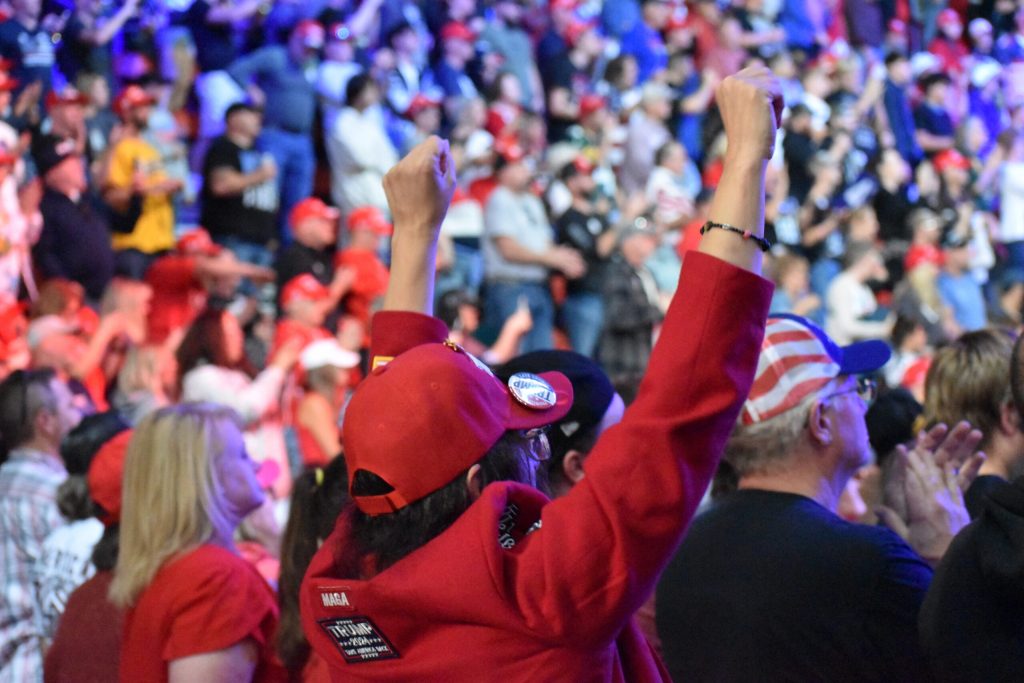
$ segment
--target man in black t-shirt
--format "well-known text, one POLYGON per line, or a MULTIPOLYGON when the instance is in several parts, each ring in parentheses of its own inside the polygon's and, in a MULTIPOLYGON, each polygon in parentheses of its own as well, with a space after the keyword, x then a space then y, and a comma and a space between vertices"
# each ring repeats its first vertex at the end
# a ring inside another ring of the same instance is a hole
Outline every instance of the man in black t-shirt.
POLYGON ((239 259, 259 266, 270 266, 273 261, 272 249, 276 239, 276 223, 278 207, 278 192, 275 180, 277 171, 273 161, 255 148, 255 141, 261 131, 262 119, 260 112, 250 105, 241 103, 230 106, 226 115, 226 133, 214 140, 207 153, 203 168, 202 223, 217 242, 231 249, 239 259))
POLYGON ((549 142, 556 142, 567 139, 570 127, 578 123, 580 116, 579 103, 592 81, 591 70, 594 62, 603 50, 604 44, 594 24, 577 22, 566 28, 566 41, 570 47, 568 51, 553 56, 540 65, 540 71, 547 97, 549 142))
POLYGON ((577 250, 587 263, 585 275, 567 281, 567 296, 562 309, 564 325, 574 350, 589 357, 593 356, 603 327, 604 307, 602 292, 604 269, 608 257, 615 245, 615 235, 603 213, 596 210, 591 200, 596 187, 592 174, 595 166, 586 156, 580 155, 562 170, 561 178, 574 197, 572 205, 555 223, 557 242, 577 250))
POLYGON ((932 679, 918 641, 917 616, 933 573, 925 559, 936 563, 968 518, 952 467, 977 471, 978 455, 972 452, 982 436, 965 424, 931 431, 898 459, 901 476, 893 481, 904 497, 903 519, 887 508, 880 508, 899 535, 883 527, 848 523, 836 514, 840 497, 854 473, 872 459, 864 417, 874 386, 857 376, 880 369, 891 354, 884 341, 866 341, 841 348, 808 320, 789 314, 769 316, 754 384, 725 449, 725 460, 738 477, 738 490, 723 496, 695 520, 657 588, 657 622, 669 671, 675 677, 703 681, 915 681, 932 679))

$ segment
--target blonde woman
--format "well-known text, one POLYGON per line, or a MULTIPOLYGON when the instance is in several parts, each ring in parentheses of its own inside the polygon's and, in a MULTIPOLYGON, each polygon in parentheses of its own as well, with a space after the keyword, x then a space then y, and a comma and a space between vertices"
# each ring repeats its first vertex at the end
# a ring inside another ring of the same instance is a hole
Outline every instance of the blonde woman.
POLYGON ((130 424, 136 424, 146 415, 156 409, 165 406, 170 402, 167 393, 168 387, 173 387, 177 367, 174 357, 162 347, 154 346, 143 346, 129 348, 117 377, 117 385, 113 400, 114 407, 121 413, 130 424))
POLYGON ((127 610, 120 666, 121 681, 284 681, 283 671, 274 660, 272 641, 279 616, 273 591, 250 564, 239 556, 232 537, 242 519, 262 504, 264 495, 256 477, 256 465, 246 454, 238 417, 231 409, 212 404, 188 403, 157 410, 138 423, 125 462, 119 555, 110 592, 111 602, 127 610))

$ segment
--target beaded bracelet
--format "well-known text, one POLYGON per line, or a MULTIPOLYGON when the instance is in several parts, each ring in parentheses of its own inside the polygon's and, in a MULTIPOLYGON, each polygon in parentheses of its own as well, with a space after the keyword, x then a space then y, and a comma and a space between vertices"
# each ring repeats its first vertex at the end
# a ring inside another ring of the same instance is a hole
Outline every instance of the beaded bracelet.
POLYGON ((728 224, 707 221, 700 230, 700 234, 703 235, 709 230, 714 229, 720 229, 740 235, 744 240, 751 240, 755 242, 763 252, 768 252, 771 248, 771 243, 766 239, 753 234, 748 230, 741 229, 728 224))

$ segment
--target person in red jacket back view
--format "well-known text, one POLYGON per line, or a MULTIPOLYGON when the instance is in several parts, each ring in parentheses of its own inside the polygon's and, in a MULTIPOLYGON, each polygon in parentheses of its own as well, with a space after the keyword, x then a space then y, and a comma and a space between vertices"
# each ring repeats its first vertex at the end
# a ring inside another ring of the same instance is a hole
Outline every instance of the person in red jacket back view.
POLYGON ((337 680, 558 680, 667 681, 667 672, 632 620, 680 539, 716 467, 723 446, 752 383, 772 287, 761 277, 765 165, 772 151, 782 104, 778 83, 766 69, 755 67, 722 81, 717 97, 730 147, 721 182, 700 249, 687 256, 679 284, 687 304, 671 306, 639 395, 619 424, 602 434, 586 460, 586 476, 567 494, 552 503, 545 495, 541 464, 551 453, 543 428, 565 416, 572 402, 572 386, 562 373, 516 373, 502 383, 482 363, 445 338, 444 324, 430 316, 438 231, 454 188, 454 166, 446 143, 430 137, 387 174, 384 183, 395 226, 391 275, 383 309, 373 320, 370 373, 349 402, 342 430, 352 500, 312 561, 299 593, 304 633, 337 680))

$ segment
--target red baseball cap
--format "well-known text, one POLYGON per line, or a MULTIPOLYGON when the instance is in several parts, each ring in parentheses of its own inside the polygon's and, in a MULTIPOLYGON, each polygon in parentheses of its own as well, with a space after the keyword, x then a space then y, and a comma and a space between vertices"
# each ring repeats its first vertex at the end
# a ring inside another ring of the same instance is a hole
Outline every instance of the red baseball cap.
POLYGON ((523 160, 526 155, 524 148, 514 134, 512 135, 503 135, 494 141, 494 151, 508 164, 516 163, 523 160))
POLYGON ((592 22, 578 21, 573 21, 564 29, 564 38, 567 44, 571 47, 575 47, 579 41, 587 32, 596 28, 596 23, 592 22))
POLYGON ((5 70, 0 70, 0 92, 9 92, 15 90, 20 84, 19 80, 10 76, 10 74, 5 70))
POLYGON ((350 232, 361 230, 365 230, 373 232, 380 235, 390 235, 393 231, 393 227, 380 209, 374 206, 363 206, 355 209, 350 213, 347 219, 347 227, 350 232))
POLYGON ((7 149, 3 144, 0 144, 0 165, 13 165, 18 161, 20 157, 15 151, 7 149))
POLYGON ((578 154, 574 159, 572 163, 575 170, 578 174, 588 175, 592 174, 596 167, 592 159, 587 154, 578 154))
POLYGON ((588 94, 581 97, 579 108, 579 115, 582 120, 597 111, 607 108, 607 102, 604 97, 594 94, 588 94))
POLYGON ((222 247, 214 242, 205 228, 197 227, 181 235, 177 241, 176 247, 181 253, 214 256, 219 254, 223 251, 222 247))
POLYGON ((155 103, 156 99, 148 93, 141 87, 137 85, 129 85, 120 92, 113 103, 113 110, 118 116, 123 118, 129 110, 140 106, 151 105, 155 103))
POLYGON ((960 17, 956 11, 950 8, 946 8, 939 13, 937 19, 937 25, 940 27, 945 27, 955 25, 964 25, 960 17))
POLYGON ((440 37, 442 41, 453 40, 460 40, 472 43, 476 38, 476 33, 464 23, 452 21, 444 25, 440 33, 440 37))
POLYGON ((440 106, 440 100, 423 93, 417 93, 410 102, 405 113, 407 117, 412 118, 428 108, 436 108, 440 106))
POLYGON ((878 340, 861 341, 841 348, 819 328, 807 319, 791 314, 777 314, 769 317, 759 358, 755 380, 741 413, 742 424, 749 425, 766 421, 789 410, 839 376, 861 374, 880 369, 890 358, 891 350, 885 342, 878 340))
POLYGON ((936 170, 941 173, 950 168, 957 168, 962 170, 966 170, 970 168, 970 161, 956 149, 950 148, 939 153, 933 159, 933 164, 936 170))
POLYGON ((455 344, 450 342, 419 345, 372 371, 355 392, 346 411, 343 430, 350 485, 359 470, 365 470, 383 479, 394 490, 378 495, 352 497, 365 514, 374 515, 393 513, 441 488, 482 458, 506 431, 540 427, 558 421, 571 409, 573 399, 572 384, 562 373, 553 372, 540 374, 516 373, 504 384, 481 362, 455 344))
POLYGON ((673 12, 666 23, 663 30, 667 34, 673 31, 686 28, 688 27, 687 14, 684 12, 673 12))
POLYGON ((282 289, 281 302, 282 307, 286 307, 297 301, 321 301, 330 297, 330 290, 309 273, 304 273, 289 280, 282 289))
POLYGON ((322 25, 316 21, 311 19, 305 19, 297 23, 292 33, 300 37, 304 46, 310 48, 318 49, 323 46, 325 39, 325 31, 322 25))
POLYGON ((340 216, 340 212, 336 209, 327 205, 321 200, 315 197, 310 197, 301 201, 293 207, 289 216, 289 223, 293 229, 306 220, 310 218, 320 218, 332 221, 337 221, 340 216))
POLYGON ((558 10, 575 11, 580 3, 580 0, 552 0, 549 4, 549 10, 553 11, 558 10))
POLYGON ((134 430, 127 430, 119 433, 100 447, 90 464, 87 474, 87 483, 90 496, 103 510, 104 514, 99 517, 106 527, 119 523, 122 506, 122 490, 125 455, 134 430))
POLYGON ((88 103, 90 99, 73 87, 68 86, 61 91, 51 90, 47 95, 45 102, 46 111, 49 111, 58 106, 69 105, 77 105, 82 106, 88 103))

